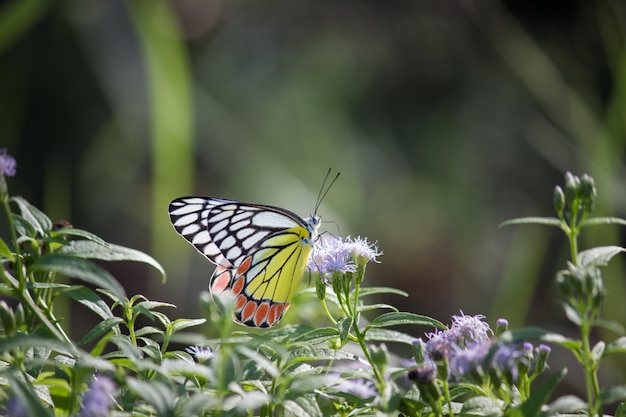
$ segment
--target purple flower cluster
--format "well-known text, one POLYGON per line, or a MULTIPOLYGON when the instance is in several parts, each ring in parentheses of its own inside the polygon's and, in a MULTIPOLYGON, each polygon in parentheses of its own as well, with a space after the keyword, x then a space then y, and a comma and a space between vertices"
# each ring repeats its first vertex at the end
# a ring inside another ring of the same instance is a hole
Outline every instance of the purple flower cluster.
POLYGON ((82 406, 78 417, 104 417, 108 416, 112 402, 112 396, 116 389, 116 385, 111 378, 101 375, 97 375, 94 380, 90 382, 88 391, 82 396, 82 406))
POLYGON ((16 173, 17 164, 15 159, 11 156, 7 154, 7 148, 0 148, 0 176, 8 176, 13 177, 16 173))
POLYGON ((365 238, 358 237, 352 238, 349 236, 344 239, 330 235, 325 235, 317 241, 313 249, 313 256, 310 257, 307 267, 313 272, 319 272, 322 277, 327 277, 336 272, 344 274, 350 272, 355 272, 358 265, 363 265, 371 261, 377 262, 377 256, 382 255, 375 243, 371 243, 365 238))
MULTIPOLYGON (((469 316, 462 314, 452 317, 452 324, 449 329, 426 334, 429 340, 425 343, 420 339, 416 341, 416 345, 423 348, 424 358, 418 365, 424 369, 431 370, 434 363, 445 363, 447 375, 439 375, 440 378, 451 378, 479 383, 488 374, 508 383, 513 384, 517 382, 521 373, 533 374, 543 371, 546 365, 546 360, 551 348, 542 344, 537 349, 530 343, 508 345, 493 341, 493 332, 484 320, 484 315, 469 316)), ((499 329, 504 329, 509 325, 502 319, 497 321, 499 329)))
POLYGON ((482 321, 485 317, 482 315, 471 316, 465 315, 461 312, 460 316, 452 316, 452 323, 449 329, 426 334, 429 339, 426 345, 426 351, 430 357, 436 360, 444 358, 450 358, 454 352, 460 349, 468 349, 489 341, 493 333, 488 324, 482 321))

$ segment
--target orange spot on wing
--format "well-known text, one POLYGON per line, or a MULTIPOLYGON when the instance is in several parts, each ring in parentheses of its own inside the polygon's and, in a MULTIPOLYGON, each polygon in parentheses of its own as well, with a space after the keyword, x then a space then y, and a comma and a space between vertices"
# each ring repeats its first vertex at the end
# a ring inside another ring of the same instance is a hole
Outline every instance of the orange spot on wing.
POLYGON ((252 319, 257 308, 257 304, 253 301, 248 301, 243 310, 241 314, 241 321, 245 323, 252 319))
POLYGON ((234 311, 240 311, 246 303, 247 299, 244 295, 240 295, 235 299, 234 311))
POLYGON ((241 277, 233 284, 232 289, 232 291, 233 295, 237 295, 242 293, 245 283, 245 277, 241 277))
POLYGON ((254 323, 256 327, 261 327, 262 324, 266 319, 269 313, 270 308, 268 303, 264 301, 264 303, 259 304, 254 317, 254 323))
POLYGON ((247 257, 237 269, 237 275, 241 275, 245 274, 248 270, 250 266, 252 261, 252 257, 247 257))

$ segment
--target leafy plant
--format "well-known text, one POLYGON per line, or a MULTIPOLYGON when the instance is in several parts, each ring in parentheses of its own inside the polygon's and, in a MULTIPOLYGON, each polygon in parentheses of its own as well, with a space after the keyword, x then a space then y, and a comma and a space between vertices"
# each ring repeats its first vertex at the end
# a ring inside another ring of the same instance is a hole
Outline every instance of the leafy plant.
POLYGON ((408 295, 394 288, 364 286, 366 267, 383 254, 365 238, 341 238, 325 235, 317 242, 309 265, 316 287, 301 291, 300 297, 316 298, 326 317, 324 326, 297 324, 255 332, 232 323, 233 299, 212 299, 206 291, 199 296, 206 319, 171 319, 165 311, 176 306, 169 303, 152 301, 139 294, 128 297, 120 283, 94 260, 143 262, 165 274, 158 262, 144 253, 116 245, 66 223, 55 223, 23 198, 10 196, 5 177, 15 175, 15 161, 4 151, 0 153, 0 204, 5 215, 9 239, 0 239, 0 292, 8 301, 0 301, 0 402, 9 416, 280 416, 369 415, 436 416, 451 415, 548 416, 585 411, 590 415, 598 415, 604 402, 622 400, 626 393, 619 387, 600 389, 596 373, 602 357, 626 350, 626 337, 591 347, 590 329, 607 323, 599 317, 603 291, 600 267, 624 249, 614 246, 578 251, 576 240, 583 226, 610 223, 624 224, 624 220, 589 218, 596 192, 591 178, 567 175, 565 191, 555 190, 556 218, 529 218, 510 221, 505 224, 540 223, 560 227, 570 239, 573 257, 567 268, 557 274, 557 284, 564 295, 565 315, 581 329, 580 341, 534 328, 509 331, 506 319, 499 319, 493 330, 481 316, 454 315, 450 327, 423 315, 400 311, 393 306, 369 301, 373 295, 385 294, 408 295), (549 401, 565 370, 557 371, 540 382, 536 379, 546 370, 550 349, 546 343, 558 344, 572 351, 585 371, 588 389, 587 402, 571 396, 549 401), (99 316, 99 323, 75 342, 53 308, 61 300, 77 304, 99 316), (189 330, 207 322, 220 333, 212 340, 189 330), (397 356, 389 346, 403 345, 414 354, 410 359, 397 356), (420 339, 397 328, 414 330, 429 329, 420 339), (138 318, 148 319, 151 325, 141 326, 138 318))

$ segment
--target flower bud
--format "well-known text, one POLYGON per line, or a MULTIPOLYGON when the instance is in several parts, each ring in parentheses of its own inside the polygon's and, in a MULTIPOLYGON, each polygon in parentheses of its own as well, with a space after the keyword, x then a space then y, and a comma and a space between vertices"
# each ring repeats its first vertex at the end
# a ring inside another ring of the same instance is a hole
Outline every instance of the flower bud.
POLYGON ((547 359, 551 351, 551 347, 546 345, 542 344, 538 348, 536 358, 535 373, 539 373, 547 368, 547 359))
POLYGON ((16 325, 15 316, 13 310, 4 300, 0 300, 0 323, 2 324, 5 334, 11 335, 15 333, 16 329, 16 325))
POLYGON ((595 205, 595 201, 597 196, 597 192, 594 179, 590 176, 584 173, 581 178, 581 197, 583 201, 583 207, 586 212, 589 213, 594 209, 595 205))
POLYGON ((495 334, 497 337, 509 329, 508 328, 509 324, 507 320, 503 318, 499 318, 496 323, 496 327, 495 334))
POLYGON ((374 364, 380 368, 386 367, 388 360, 388 352, 387 348, 385 344, 381 344, 380 346, 372 346, 370 350, 373 364, 374 364))
POLYGON ((556 211, 559 216, 559 218, 562 214, 565 207, 565 196, 561 187, 557 185, 554 190, 553 197, 553 204, 556 211))
POLYGON ((316 294, 319 300, 323 301, 326 297, 326 285, 321 278, 316 280, 316 294))
POLYGON ((568 171, 565 175, 565 193, 566 201, 572 209, 576 203, 574 201, 578 198, 580 191, 580 179, 576 176, 572 174, 568 171))

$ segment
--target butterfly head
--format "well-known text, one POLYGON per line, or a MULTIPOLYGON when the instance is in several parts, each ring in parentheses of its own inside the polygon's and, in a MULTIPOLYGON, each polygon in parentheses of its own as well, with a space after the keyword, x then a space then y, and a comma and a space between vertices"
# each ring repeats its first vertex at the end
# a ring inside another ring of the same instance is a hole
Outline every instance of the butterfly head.
POLYGON ((306 240, 306 243, 312 245, 315 241, 318 235, 318 230, 321 224, 321 216, 316 214, 315 214, 305 219, 304 220, 307 226, 307 229, 310 235, 306 240))

